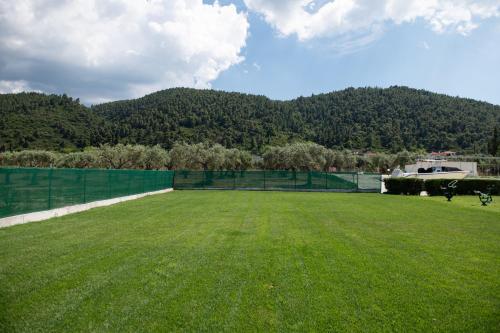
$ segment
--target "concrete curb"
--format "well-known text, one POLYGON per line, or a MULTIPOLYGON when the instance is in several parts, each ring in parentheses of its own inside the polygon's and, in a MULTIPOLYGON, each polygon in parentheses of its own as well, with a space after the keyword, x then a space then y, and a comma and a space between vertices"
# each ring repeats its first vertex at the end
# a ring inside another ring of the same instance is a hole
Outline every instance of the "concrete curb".
POLYGON ((118 203, 126 201, 138 199, 146 196, 165 193, 173 191, 170 187, 169 189, 126 196, 98 201, 91 202, 83 204, 68 206, 60 208, 12 216, 0 219, 0 228, 33 222, 37 222, 49 219, 87 210, 98 207, 109 206, 118 203))

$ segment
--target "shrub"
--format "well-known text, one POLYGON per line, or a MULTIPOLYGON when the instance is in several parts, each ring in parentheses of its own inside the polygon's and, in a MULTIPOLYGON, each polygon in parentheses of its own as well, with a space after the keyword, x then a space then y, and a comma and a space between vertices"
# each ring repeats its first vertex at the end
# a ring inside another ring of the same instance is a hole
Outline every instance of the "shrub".
POLYGON ((389 194, 401 194, 418 195, 424 188, 424 182, 422 179, 414 178, 386 178, 384 180, 386 188, 389 194))
MULTIPOLYGON (((441 187, 445 187, 453 180, 447 179, 433 179, 425 181, 421 179, 411 178, 386 178, 384 181, 389 194, 401 194, 418 195, 421 191, 425 190, 429 195, 434 196, 443 194, 441 187)), ((458 180, 455 192, 458 195, 475 195, 474 191, 488 192, 488 186, 493 186, 492 194, 496 195, 500 194, 500 179, 461 179, 463 180, 458 180)))
MULTIPOLYGON (((493 186, 492 194, 499 194, 500 188, 500 180, 496 179, 462 179, 457 182, 456 194, 463 195, 473 195, 475 191, 487 192, 489 186, 493 186)), ((434 179, 425 181, 425 189, 429 195, 442 195, 441 187, 447 186, 452 180, 446 179, 434 179)))

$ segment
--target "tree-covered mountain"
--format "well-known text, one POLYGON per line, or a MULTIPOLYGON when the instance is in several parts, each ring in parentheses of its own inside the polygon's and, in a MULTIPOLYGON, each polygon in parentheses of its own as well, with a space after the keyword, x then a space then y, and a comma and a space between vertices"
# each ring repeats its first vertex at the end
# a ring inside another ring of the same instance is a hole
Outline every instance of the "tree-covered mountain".
POLYGON ((159 144, 168 149, 178 140, 190 143, 207 142, 219 143, 229 148, 238 147, 257 152, 267 145, 279 145, 295 141, 312 141, 330 148, 341 148, 397 151, 404 148, 411 150, 422 148, 429 150, 442 150, 447 149, 486 152, 495 126, 500 124, 500 106, 468 99, 454 97, 404 87, 352 89, 300 98, 288 101, 275 101, 262 96, 217 91, 180 88, 164 90, 137 99, 101 104, 87 108, 65 96, 48 96, 35 93, 0 95, 0 149, 41 148, 49 149, 74 148, 105 143, 159 144))
POLYGON ((113 138, 107 121, 88 108, 82 105, 78 101, 64 95, 60 96, 35 93, 20 93, 18 94, 0 94, 0 151, 26 149, 43 149, 58 150, 82 148, 89 146, 98 145, 113 138))

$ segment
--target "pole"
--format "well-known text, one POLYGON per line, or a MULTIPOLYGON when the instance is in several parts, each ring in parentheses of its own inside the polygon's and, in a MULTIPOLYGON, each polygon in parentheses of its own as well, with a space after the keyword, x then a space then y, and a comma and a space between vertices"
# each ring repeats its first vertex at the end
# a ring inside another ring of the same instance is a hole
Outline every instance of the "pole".
POLYGON ((49 178, 48 195, 48 209, 50 210, 52 205, 51 198, 52 186, 52 182, 53 168, 50 168, 49 173, 49 178))
POLYGON ((107 180, 108 178, 108 198, 112 197, 111 196, 111 170, 109 169, 107 169, 108 175, 107 180))
POLYGON ((356 192, 360 191, 359 190, 359 173, 356 173, 356 192))
POLYGON ((265 170, 263 170, 263 174, 264 184, 264 191, 266 188, 266 181, 265 170))
POLYGON ((9 213, 12 208, 12 204, 9 193, 10 187, 10 175, 12 171, 13 170, 5 169, 6 173, 6 179, 5 184, 7 185, 6 188, 6 206, 8 210, 8 214, 9 213))
POLYGON ((140 193, 144 193, 145 191, 145 181, 146 173, 143 169, 142 174, 142 192, 140 193))
POLYGON ((381 193, 382 193, 382 184, 384 181, 382 174, 380 176, 380 180, 378 192, 381 193))
POLYGON ((130 185, 131 183, 131 176, 129 172, 130 171, 125 172, 127 173, 127 194, 130 195, 131 193, 130 185))
POLYGON ((86 203, 86 172, 84 168, 83 171, 83 203, 86 203))

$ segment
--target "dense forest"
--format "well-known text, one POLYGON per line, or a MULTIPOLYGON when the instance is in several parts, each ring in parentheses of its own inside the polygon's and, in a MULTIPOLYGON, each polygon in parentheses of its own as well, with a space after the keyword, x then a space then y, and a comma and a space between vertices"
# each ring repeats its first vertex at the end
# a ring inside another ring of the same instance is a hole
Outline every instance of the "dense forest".
POLYGON ((97 115, 86 107, 80 104, 78 99, 74 100, 68 96, 45 95, 37 93, 20 93, 18 94, 0 94, 0 151, 27 149, 73 150, 101 144, 113 138, 110 127, 104 118, 97 115))
POLYGON ((138 99, 113 102, 86 107, 70 97, 32 93, 10 94, 0 95, 0 151, 27 149, 43 149, 69 151, 102 144, 128 144, 159 145, 170 150, 176 142, 196 143, 203 142, 218 143, 228 148, 239 148, 261 154, 266 146, 303 141, 315 142, 328 148, 398 152, 402 150, 455 150, 473 153, 486 153, 490 151, 494 128, 500 124, 500 106, 463 98, 454 97, 403 87, 384 88, 351 88, 341 91, 284 101, 275 101, 262 96, 217 91, 180 88, 170 89, 154 93, 138 99))

